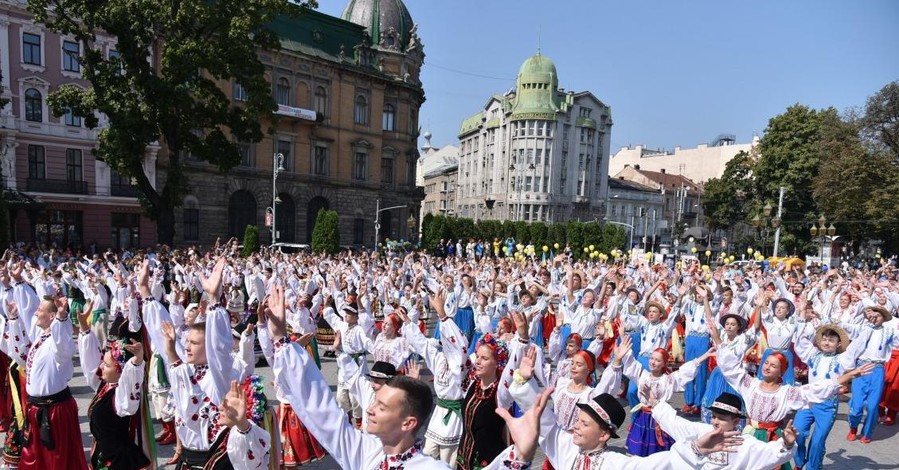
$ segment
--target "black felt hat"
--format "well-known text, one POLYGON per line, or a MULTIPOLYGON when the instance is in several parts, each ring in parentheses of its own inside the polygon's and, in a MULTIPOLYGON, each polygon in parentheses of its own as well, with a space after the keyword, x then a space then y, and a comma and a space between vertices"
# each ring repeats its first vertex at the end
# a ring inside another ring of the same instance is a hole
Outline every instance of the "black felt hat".
POLYGON ((740 397, 736 395, 726 392, 722 392, 709 408, 712 412, 713 411, 741 418, 745 418, 742 408, 742 401, 740 397))
POLYGON ((388 380, 394 377, 397 373, 396 369, 394 365, 388 362, 380 361, 376 361, 373 365, 368 375, 372 379, 377 379, 388 380))
POLYGON ((608 429, 613 438, 619 438, 617 431, 624 422, 626 415, 625 410, 615 397, 607 393, 604 393, 597 396, 592 400, 587 403, 579 403, 577 406, 588 414, 602 426, 608 429))

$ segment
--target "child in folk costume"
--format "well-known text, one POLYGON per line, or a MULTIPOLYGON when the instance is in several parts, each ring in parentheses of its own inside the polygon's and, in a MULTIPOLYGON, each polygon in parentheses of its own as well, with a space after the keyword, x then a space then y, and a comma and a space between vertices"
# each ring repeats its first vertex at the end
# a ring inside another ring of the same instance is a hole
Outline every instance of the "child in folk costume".
POLYGON ((402 323, 399 316, 394 312, 385 315, 385 319, 382 325, 381 331, 376 338, 373 347, 372 354, 375 361, 380 361, 390 363, 397 370, 403 370, 407 360, 412 351, 407 341, 402 335, 400 330, 402 323))
MULTIPOLYGON (((697 368, 716 351, 712 347, 701 356, 685 363, 675 372, 668 372, 668 351, 663 348, 658 348, 649 355, 648 367, 644 368, 642 364, 634 359, 628 339, 623 339, 615 351, 615 358, 610 368, 618 377, 619 382, 622 373, 639 388, 645 386, 650 388, 653 396, 663 401, 669 400, 674 393, 682 391, 685 385, 695 377, 697 368)), ((627 441, 628 452, 633 455, 645 456, 669 449, 675 441, 660 429, 652 417, 651 410, 645 401, 645 397, 641 397, 640 405, 634 411, 627 441)))
MULTIPOLYGON (((343 317, 338 316, 334 309, 330 307, 324 309, 323 316, 335 331, 335 343, 332 347, 337 351, 347 354, 363 369, 363 373, 367 373, 367 357, 375 344, 368 335, 373 319, 363 311, 364 315, 360 315, 355 304, 347 302, 340 307, 343 317)), ((337 395, 338 401, 357 426, 361 426, 362 418, 362 410, 349 393, 347 381, 350 377, 348 372, 338 366, 338 382, 337 395)), ((330 304, 326 298, 325 305, 330 304)))
POLYGON ((779 352, 787 360, 787 365, 783 374, 783 382, 788 385, 793 385, 795 381, 794 375, 794 357, 791 349, 798 327, 795 315, 796 305, 786 298, 780 298, 771 303, 770 309, 765 308, 770 300, 770 296, 766 296, 761 305, 756 305, 756 315, 761 315, 762 323, 765 329, 768 347, 760 357, 760 364, 764 364, 768 356, 774 352, 779 352))
POLYGON ((438 340, 426 338, 414 323, 411 318, 402 311, 397 312, 404 323, 401 329, 411 348, 424 359, 425 363, 434 376, 434 389, 437 399, 433 414, 425 433, 424 453, 449 465, 455 465, 458 447, 462 432, 462 410, 465 394, 462 384, 467 371, 467 340, 458 327, 444 312, 444 293, 438 291, 434 298, 434 306, 443 329, 443 336, 438 340))
POLYGON ((871 437, 878 418, 878 410, 883 392, 885 379, 885 364, 891 354, 893 349, 899 342, 899 332, 892 328, 885 327, 885 323, 892 319, 891 313, 886 308, 879 306, 867 306, 863 311, 867 321, 859 327, 843 324, 848 331, 854 332, 853 345, 858 344, 862 349, 855 364, 861 367, 869 367, 872 371, 870 375, 852 383, 852 395, 850 401, 849 422, 850 430, 846 440, 852 441, 856 440, 859 426, 862 422, 863 415, 865 415, 862 431, 861 443, 871 443, 871 437))
MULTIPOLYGON (((694 295, 692 300, 685 300, 681 310, 685 320, 685 343, 684 360, 690 361, 703 355, 710 347, 710 339, 706 317, 706 312, 711 309, 709 302, 709 291, 705 286, 697 285, 694 289, 694 295)), ((685 405, 682 411, 695 415, 699 414, 702 400, 708 380, 708 363, 702 363, 697 369, 696 377, 686 384, 684 392, 685 405)))
MULTIPOLYGON (((753 326, 749 329, 746 319, 736 311, 720 315, 718 321, 720 328, 715 326, 715 322, 710 309, 707 304, 706 313, 706 321, 713 343, 718 350, 729 348, 735 356, 742 357, 750 347, 756 343, 759 335, 760 317, 756 316, 753 326)), ((712 417, 711 406, 722 393, 728 393, 738 396, 735 389, 727 383, 720 367, 716 366, 709 375, 702 401, 702 409, 701 416, 704 423, 711 423, 712 417)))
POLYGON ((90 327, 88 318, 92 313, 92 304, 88 303, 78 317, 80 329, 79 342, 79 356, 81 367, 89 386, 97 391, 87 411, 91 434, 94 439, 90 459, 92 468, 96 470, 136 470, 150 468, 150 461, 140 446, 134 442, 131 431, 140 423, 140 416, 134 416, 140 409, 142 384, 144 376, 143 346, 132 339, 128 343, 116 341, 110 342, 106 351, 102 350, 95 332, 90 327))
MULTIPOLYGON (((678 442, 695 438, 716 429, 720 429, 726 432, 738 430, 741 422, 745 418, 740 397, 724 391, 711 403, 709 409, 712 415, 711 423, 697 423, 677 416, 675 410, 665 401, 650 397, 648 402, 652 410, 653 417, 663 430, 670 435, 678 442)), ((766 470, 789 462, 796 452, 797 431, 793 426, 789 425, 785 428, 782 441, 763 442, 750 436, 743 436, 743 441, 733 453, 715 452, 698 459, 702 469, 714 470, 737 469, 751 469, 766 470)), ((649 395, 649 390, 645 389, 643 393, 649 395)))
MULTIPOLYGON (((576 333, 570 334, 563 350, 560 346, 560 331, 559 327, 555 327, 553 332, 550 337, 549 346, 549 359, 548 363, 544 365, 544 376, 549 379, 549 383, 556 383, 559 378, 570 378, 571 368, 571 361, 577 352, 586 350, 582 349, 583 341, 580 335, 576 333)), ((585 349, 594 355, 595 362, 594 369, 598 364, 599 358, 602 354, 605 343, 606 331, 605 325, 598 323, 595 328, 596 335, 594 341, 585 349)))
MULTIPOLYGON (((162 345, 175 405, 176 431, 183 447, 176 470, 185 470, 204 466, 211 457, 223 458, 222 449, 226 449, 230 464, 239 469, 258 469, 267 467, 270 456, 270 441, 268 433, 252 422, 232 433, 226 422, 233 422, 220 417, 223 413, 236 419, 232 409, 225 410, 226 397, 236 385, 233 381, 237 374, 233 367, 232 349, 233 343, 228 313, 221 305, 206 310, 205 323, 193 323, 189 328, 183 353, 179 352, 175 328, 169 320, 168 312, 160 303, 151 297, 146 282, 148 266, 146 261, 141 269, 139 288, 144 301, 144 317, 151 340, 162 345)), ((221 257, 216 263, 209 278, 203 279, 202 284, 207 298, 220 299, 225 258, 221 257)))
MULTIPOLYGON (((831 380, 855 365, 856 360, 861 351, 861 342, 850 345, 847 333, 838 326, 826 323, 815 328, 811 318, 800 318, 800 329, 794 347, 797 355, 809 368, 808 380, 810 384, 831 380)), ((838 395, 798 411, 793 421, 799 432, 796 466, 808 470, 818 470, 822 468, 826 442, 836 418, 839 402, 838 395), (806 438, 811 440, 806 447, 806 438), (812 424, 816 427, 812 433, 812 424)), ((805 300, 800 300, 800 308, 804 308, 805 300)))
MULTIPOLYGON (((718 363, 727 381, 745 400, 747 412, 747 426, 744 431, 765 442, 779 439, 783 432, 784 420, 788 413, 832 398, 841 384, 847 384, 855 378, 868 373, 874 368, 870 365, 857 368, 850 372, 816 383, 805 385, 800 387, 783 383, 784 370, 789 366, 786 358, 781 352, 774 352, 769 355, 759 369, 758 379, 750 376, 742 366, 740 356, 735 355, 729 347, 718 351, 718 363)), ((791 469, 789 464, 783 464, 780 469, 791 469)))

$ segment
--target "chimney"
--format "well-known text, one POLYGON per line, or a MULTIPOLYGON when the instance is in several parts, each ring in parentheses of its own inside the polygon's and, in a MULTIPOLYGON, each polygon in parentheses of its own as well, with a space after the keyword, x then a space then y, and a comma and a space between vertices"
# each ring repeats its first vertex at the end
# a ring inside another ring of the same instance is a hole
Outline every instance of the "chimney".
POLYGON ((666 169, 662 168, 660 171, 661 174, 665 174, 666 173, 666 169))

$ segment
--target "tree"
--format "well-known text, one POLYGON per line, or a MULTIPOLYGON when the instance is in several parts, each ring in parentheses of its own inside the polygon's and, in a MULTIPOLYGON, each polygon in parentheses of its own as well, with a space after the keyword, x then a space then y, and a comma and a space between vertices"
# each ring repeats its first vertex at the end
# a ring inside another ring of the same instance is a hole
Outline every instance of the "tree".
POLYGON ((259 250, 259 228, 255 225, 247 225, 245 229, 243 240, 243 248, 242 253, 244 257, 248 257, 259 250))
POLYGON ((69 35, 86 46, 80 59, 83 77, 92 84, 90 90, 65 85, 51 93, 47 100, 57 115, 69 110, 83 118, 90 129, 100 124, 95 112, 108 117, 108 125, 99 132, 95 155, 120 174, 135 180, 146 214, 157 222, 157 238, 160 243, 172 244, 174 237, 174 210, 182 201, 189 183, 184 172, 184 159, 187 154, 227 171, 241 161, 237 141, 258 141, 262 139, 261 121, 270 117, 275 104, 257 52, 277 48, 277 37, 265 27, 277 14, 301 12, 304 8, 317 6, 314 0, 309 0, 293 5, 287 0, 189 0, 174 2, 155 0, 118 0, 114 2, 98 2, 90 0, 28 0, 28 6, 36 21, 61 34, 69 35), (161 166, 165 173, 165 183, 157 189, 142 169, 147 146, 158 141, 166 151, 161 166), (234 81, 247 91, 247 100, 237 106, 220 87, 218 83, 234 81), (102 31, 116 37, 118 55, 106 55, 97 42, 97 34, 102 31))
POLYGON ((885 86, 877 93, 868 99, 865 108, 865 112, 860 122, 862 134, 865 138, 867 143, 873 143, 875 150, 882 150, 891 156, 895 164, 899 164, 899 81, 893 81, 885 86))
POLYGON ((779 189, 783 185, 786 189, 783 207, 781 241, 784 247, 783 252, 813 252, 817 244, 811 242, 808 230, 809 224, 818 218, 819 211, 812 196, 813 183, 818 174, 821 163, 821 157, 818 146, 824 120, 837 116, 836 109, 815 110, 803 105, 797 104, 789 107, 783 114, 771 118, 759 145, 760 158, 754 166, 754 205, 748 213, 758 214, 766 203, 777 204, 779 189))
POLYGON ((748 152, 741 151, 727 163, 721 177, 711 179, 705 183, 702 202, 707 223, 712 230, 726 229, 746 220, 745 200, 751 194, 753 181, 752 176, 754 160, 748 152))
POLYGON ((339 227, 339 218, 336 211, 323 209, 318 212, 312 235, 312 241, 311 248, 314 253, 336 254, 340 250, 339 227))

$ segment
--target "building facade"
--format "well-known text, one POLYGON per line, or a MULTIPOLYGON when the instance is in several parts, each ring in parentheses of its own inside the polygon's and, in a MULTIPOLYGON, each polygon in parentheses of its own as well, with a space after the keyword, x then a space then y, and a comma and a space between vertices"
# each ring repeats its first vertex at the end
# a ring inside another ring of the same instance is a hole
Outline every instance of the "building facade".
POLYGON ((660 188, 656 185, 648 186, 621 178, 609 178, 609 198, 605 220, 625 226, 632 236, 632 242, 636 245, 649 251, 653 250, 661 240, 660 235, 667 227, 664 215, 665 196, 660 188))
MULTIPOLYGON (((2 74, 3 98, 10 101, 0 112, 0 155, 2 159, 3 181, 10 204, 11 241, 75 248, 90 247, 123 249, 151 245, 156 238, 155 225, 142 215, 142 209, 131 184, 92 155, 97 142, 97 129, 88 129, 84 124, 84 118, 70 113, 55 117, 47 103, 48 94, 64 84, 87 88, 78 58, 83 53, 84 45, 70 37, 57 34, 34 22, 23 2, 2 0, 0 4, 0 70, 2 74)), ((151 180, 155 181, 156 148, 148 149, 144 167, 151 180)), ((96 45, 107 55, 115 54, 115 38, 100 36, 96 45)))
POLYGON ((626 166, 612 177, 612 179, 636 183, 646 187, 657 188, 662 194, 664 202, 659 222, 659 234, 664 244, 670 244, 686 231, 708 233, 702 230, 703 218, 701 201, 702 195, 702 187, 683 175, 670 174, 664 169, 658 172, 646 170, 638 165, 634 167, 626 166))
POLYGON ((449 145, 437 149, 430 144, 431 132, 424 133, 425 145, 421 150, 421 155, 418 161, 418 185, 424 189, 424 195, 419 221, 427 214, 455 215, 459 148, 449 145))
POLYGON ((464 120, 459 133, 460 145, 458 178, 457 213, 462 218, 556 222, 573 219, 590 220, 605 215, 604 203, 607 198, 610 136, 612 123, 610 108, 589 92, 567 92, 559 88, 556 67, 550 59, 538 53, 524 62, 517 77, 515 89, 505 94, 492 96, 478 113, 464 120))
MULTIPOLYGON (((239 143, 244 157, 242 163, 225 175, 207 163, 187 160, 191 190, 176 213, 176 239, 182 243, 212 243, 218 236, 242 236, 247 225, 259 226, 261 242, 272 241, 271 227, 266 227, 273 202, 273 176, 280 163, 284 170, 277 173, 276 223, 279 242, 310 243, 316 215, 321 208, 338 211, 341 245, 374 247, 376 207, 402 207, 381 212, 379 238, 409 238, 408 218, 417 216, 423 195, 416 185, 418 114, 425 97, 419 77, 424 58, 423 48, 408 10, 401 0, 351 0, 340 18, 309 10, 294 18, 281 17, 272 26, 281 39, 281 50, 261 54, 279 109, 276 123, 263 123, 263 130, 273 125, 275 132, 258 143, 239 143)), ((220 83, 239 102, 244 93, 238 83, 220 83)))
POLYGON ((728 134, 721 134, 709 144, 700 144, 695 148, 683 149, 677 146, 673 150, 656 150, 648 149, 641 145, 623 147, 612 156, 609 167, 609 174, 613 175, 618 173, 626 166, 634 167, 638 166, 646 170, 680 174, 697 183, 703 183, 713 178, 718 178, 723 174, 726 164, 740 152, 754 153, 760 139, 755 135, 751 142, 743 144, 736 143, 736 136, 728 134))

